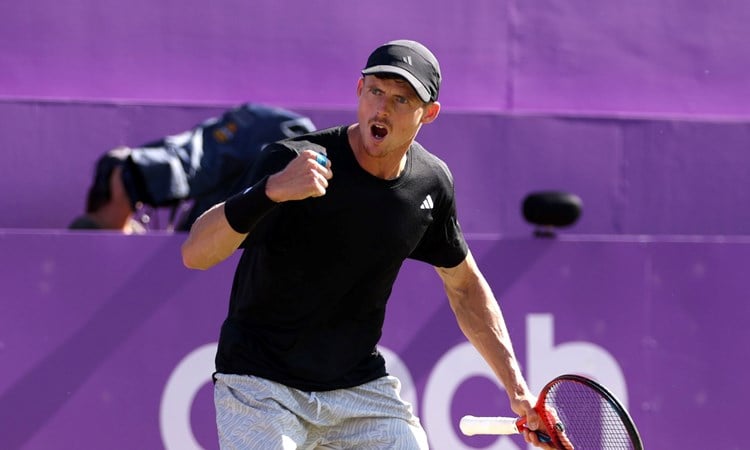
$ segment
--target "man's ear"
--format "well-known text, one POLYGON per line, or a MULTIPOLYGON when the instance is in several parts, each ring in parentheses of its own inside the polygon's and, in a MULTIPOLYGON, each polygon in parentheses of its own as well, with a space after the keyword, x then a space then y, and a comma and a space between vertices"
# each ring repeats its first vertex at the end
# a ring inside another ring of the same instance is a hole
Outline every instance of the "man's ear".
POLYGON ((358 98, 360 97, 363 89, 364 83, 364 77, 360 77, 357 84, 356 93, 358 98))
POLYGON ((423 116, 422 121, 423 124, 431 123, 433 121, 438 117, 440 110, 441 106, 439 102, 436 101, 431 103, 426 106, 426 114, 423 116))

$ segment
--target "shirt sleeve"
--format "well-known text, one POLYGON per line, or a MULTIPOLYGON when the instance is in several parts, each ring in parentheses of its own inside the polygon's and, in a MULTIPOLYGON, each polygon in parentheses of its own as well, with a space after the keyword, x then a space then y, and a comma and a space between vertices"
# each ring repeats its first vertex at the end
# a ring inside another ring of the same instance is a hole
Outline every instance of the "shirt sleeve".
MULTIPOLYGON (((289 162, 297 156, 296 151, 284 145, 278 143, 274 143, 267 146, 262 150, 253 166, 248 169, 233 189, 233 193, 239 192, 255 184, 265 177, 276 173, 284 169, 289 162)), ((277 211, 272 211, 263 218, 258 224, 258 228, 263 229, 264 222, 273 221, 277 211)), ((241 243, 240 248, 246 248, 254 235, 258 234, 255 230, 241 243)))
POLYGON ((265 147, 259 154, 254 164, 248 167, 241 177, 238 180, 234 186, 230 195, 238 193, 253 185, 266 176, 274 174, 282 170, 297 154, 295 151, 279 143, 273 143, 265 147))
POLYGON ((411 253, 410 258, 425 262, 437 267, 454 267, 462 262, 468 254, 468 247, 458 221, 453 186, 449 178, 445 187, 445 195, 431 225, 415 250, 411 253))

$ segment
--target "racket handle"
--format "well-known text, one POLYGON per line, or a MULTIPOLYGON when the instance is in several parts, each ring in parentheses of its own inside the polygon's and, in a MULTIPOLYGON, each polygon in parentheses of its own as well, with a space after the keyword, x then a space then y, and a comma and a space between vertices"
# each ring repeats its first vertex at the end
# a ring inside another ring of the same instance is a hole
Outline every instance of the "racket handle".
POLYGON ((476 417, 471 415, 462 417, 459 423, 459 428, 463 434, 469 436, 481 434, 486 435, 507 435, 520 433, 517 418, 503 417, 476 417))

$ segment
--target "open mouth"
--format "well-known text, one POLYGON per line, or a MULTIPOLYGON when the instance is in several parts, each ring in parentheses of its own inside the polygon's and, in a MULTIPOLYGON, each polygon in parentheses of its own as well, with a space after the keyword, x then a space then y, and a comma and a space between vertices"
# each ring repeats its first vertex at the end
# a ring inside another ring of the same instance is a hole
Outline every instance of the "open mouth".
POLYGON ((370 128, 371 134, 376 140, 380 140, 384 139, 387 135, 388 133, 388 129, 382 126, 376 124, 372 124, 370 128))

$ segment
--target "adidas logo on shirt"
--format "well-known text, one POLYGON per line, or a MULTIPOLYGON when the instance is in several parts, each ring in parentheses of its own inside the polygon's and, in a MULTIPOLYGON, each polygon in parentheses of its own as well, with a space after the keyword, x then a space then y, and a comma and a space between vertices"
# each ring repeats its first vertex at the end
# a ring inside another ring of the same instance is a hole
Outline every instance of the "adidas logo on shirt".
POLYGON ((432 199, 430 195, 428 194, 421 204, 420 209, 426 210, 430 210, 433 209, 434 204, 432 199))

